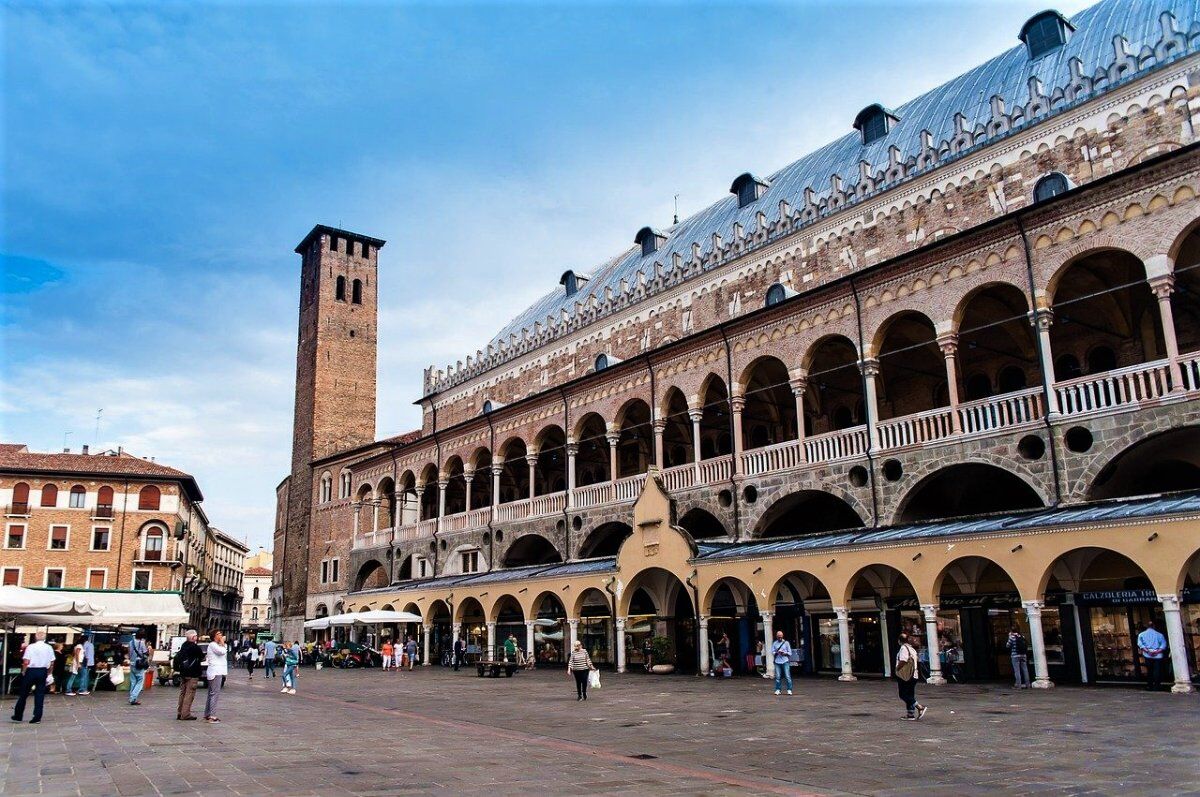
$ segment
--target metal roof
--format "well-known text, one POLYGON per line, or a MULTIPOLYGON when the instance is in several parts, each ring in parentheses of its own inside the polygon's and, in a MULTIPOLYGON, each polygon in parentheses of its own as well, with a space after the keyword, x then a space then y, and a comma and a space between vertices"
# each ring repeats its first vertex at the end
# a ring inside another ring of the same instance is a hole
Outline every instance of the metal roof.
POLYGON ((455 586, 473 586, 483 584, 505 582, 538 578, 568 576, 616 571, 616 557, 605 557, 564 563, 546 564, 504 569, 499 569, 477 574, 459 574, 429 579, 407 581, 400 584, 360 591, 352 594, 358 595, 455 586))
POLYGON ((707 561, 730 558, 740 558, 860 545, 918 541, 926 539, 1105 523, 1117 521, 1125 522, 1157 517, 1200 513, 1200 491, 1098 502, 1069 506, 894 526, 857 529, 743 543, 698 543, 697 559, 707 561))
MULTIPOLYGON (((1116 81, 1107 80, 1080 102, 1137 77, 1157 65, 1152 49, 1163 38, 1162 15, 1169 12, 1187 44, 1171 53, 1172 58, 1200 49, 1200 5, 1193 0, 1104 0, 1069 19, 1075 30, 1063 47, 1032 61, 1024 44, 1019 42, 1002 54, 891 111, 898 119, 884 137, 865 146, 855 130, 772 174, 763 197, 741 209, 735 196, 728 196, 665 231, 667 241, 647 257, 637 245, 589 270, 594 277, 570 297, 560 287, 548 293, 507 324, 490 342, 495 346, 539 322, 574 315, 575 302, 604 301, 606 288, 619 295, 621 280, 634 287, 641 273, 648 281, 655 278, 654 261, 670 266, 676 253, 686 262, 692 260, 692 243, 700 244, 702 257, 713 251, 713 233, 731 241, 735 224, 741 224, 748 236, 758 230, 757 213, 764 213, 770 226, 780 220, 780 201, 785 201, 797 212, 805 207, 805 191, 810 188, 818 198, 829 196, 832 175, 839 175, 849 196, 860 181, 860 161, 866 161, 877 180, 889 166, 889 147, 898 147, 902 163, 913 161, 922 151, 921 131, 929 130, 934 149, 941 149, 956 136, 956 114, 963 114, 966 130, 982 129, 992 120, 991 97, 1000 96, 1009 114, 1030 103, 1032 78, 1039 80, 1044 94, 1049 98, 1074 82, 1070 63, 1078 58, 1082 76, 1095 77, 1116 61, 1115 36, 1124 36, 1133 63, 1116 81)), ((1057 101, 1049 112, 1018 122, 1014 130, 1039 122, 1071 105, 1057 101)), ((984 144, 995 142, 1001 134, 984 137, 984 144)), ((949 159, 945 155, 938 160, 939 167, 949 159)), ((1014 42, 1019 30, 1014 23, 1014 42)))

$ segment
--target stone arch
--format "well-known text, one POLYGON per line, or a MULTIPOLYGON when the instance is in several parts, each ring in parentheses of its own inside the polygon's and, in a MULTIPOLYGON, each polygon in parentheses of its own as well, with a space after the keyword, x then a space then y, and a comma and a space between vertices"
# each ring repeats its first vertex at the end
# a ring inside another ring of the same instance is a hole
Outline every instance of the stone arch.
POLYGON ((506 503, 523 500, 529 497, 529 467, 526 458, 528 451, 525 441, 520 436, 510 436, 497 450, 502 471, 499 482, 499 503, 506 503))
POLYGON ((712 512, 700 507, 694 507, 679 517, 678 526, 686 530, 693 539, 708 539, 728 537, 729 533, 725 526, 712 512))
POLYGON ((724 379, 714 373, 710 373, 703 381, 698 395, 699 405, 702 415, 700 426, 700 440, 701 459, 708 459, 728 455, 733 451, 732 437, 730 396, 724 379))
POLYGON ((919 594, 916 590, 917 581, 902 569, 889 564, 879 563, 872 563, 860 567, 850 578, 846 584, 841 605, 849 605, 854 599, 870 592, 884 599, 899 596, 916 598, 919 594))
POLYGON ((434 599, 430 604, 424 613, 416 612, 423 615, 425 622, 432 624, 440 619, 449 620, 451 616, 451 612, 448 604, 443 599, 434 599))
POLYGON ((354 581, 354 592, 387 586, 390 582, 387 570, 383 563, 376 559, 370 559, 360 567, 354 581))
POLYGON ((483 623, 488 616, 479 598, 472 596, 467 596, 458 601, 454 611, 454 621, 461 623, 471 620, 477 620, 483 623))
POLYGON ((611 603, 610 596, 600 589, 595 587, 590 587, 580 591, 569 609, 571 618, 578 618, 582 615, 585 605, 599 598, 606 605, 611 607, 611 603))
POLYGON ((436 518, 438 514, 439 494, 438 482, 439 476, 439 469, 435 463, 430 462, 423 467, 418 478, 420 507, 419 512, 419 519, 424 520, 436 518))
POLYGON ((492 506, 493 480, 492 466, 493 464, 492 453, 490 449, 484 446, 479 446, 472 452, 469 462, 473 475, 469 510, 492 506))
POLYGON ((1200 489, 1200 426, 1188 425, 1148 434, 1109 457, 1097 471, 1088 488, 1088 500, 1124 498, 1157 493, 1200 489))
POLYGON ((445 515, 453 515, 467 511, 466 498, 465 465, 460 456, 453 455, 446 460, 440 477, 446 481, 445 494, 445 515))
MULTIPOLYGON (((1169 280, 1172 286, 1170 301, 1177 339, 1177 348, 1183 355, 1200 350, 1200 218, 1188 226, 1172 245, 1171 261, 1173 272, 1169 280)), ((1196 385, 1196 373, 1189 373, 1192 387, 1196 385)))
POLYGON ((743 370, 738 382, 740 392, 744 401, 742 412, 743 448, 747 450, 776 444, 797 438, 796 402, 790 384, 790 374, 787 365, 780 359, 772 355, 761 355, 748 364, 743 370))
POLYGON ((880 326, 873 340, 872 349, 879 363, 878 390, 878 404, 880 420, 905 416, 949 405, 949 400, 944 357, 938 344, 936 327, 928 316, 918 310, 904 310, 892 314, 880 326))
POLYGON ((1200 546, 1198 546, 1195 552, 1190 556, 1185 558, 1180 570, 1176 583, 1176 587, 1175 592, 1178 593, 1186 588, 1196 588, 1200 587, 1200 546))
POLYGON ((851 339, 841 334, 830 334, 820 337, 806 352, 803 360, 806 379, 804 407, 806 435, 819 434, 851 428, 866 423, 865 396, 859 362, 859 349, 851 339))
POLYGON ((832 594, 824 580, 816 574, 808 570, 792 569, 784 573, 774 580, 767 593, 769 599, 772 605, 778 604, 781 592, 785 590, 798 595, 804 600, 817 599, 829 599, 832 594))
POLYGON ((1176 263, 1179 259, 1184 246, 1190 236, 1200 230, 1200 218, 1194 218, 1187 223, 1173 238, 1171 244, 1168 249, 1168 255, 1172 263, 1176 263))
POLYGON ((847 500, 830 492, 819 490, 800 490, 785 495, 771 504, 759 519, 752 534, 754 538, 789 536, 863 527, 864 520, 847 500))
POLYGON ((694 462, 695 454, 693 427, 686 396, 680 388, 671 385, 666 391, 659 409, 660 417, 663 428, 663 468, 669 468, 694 462))
POLYGON ((537 453, 537 462, 535 470, 535 496, 566 491, 567 479, 566 437, 562 427, 556 424, 551 424, 542 428, 535 437, 534 447, 537 453))
POLYGON ((1040 378, 1040 363, 1034 329, 1030 323, 1028 298, 1023 290, 1006 281, 991 281, 968 292, 959 303, 954 312, 953 322, 957 338, 957 357, 960 385, 959 394, 964 401, 984 399, 996 394, 1012 392, 1036 384, 1040 378))
MULTIPOLYGON (((1016 580, 1006 568, 992 558, 978 555, 964 555, 949 561, 935 576, 932 587, 932 595, 937 596, 942 595, 948 583, 954 586, 958 594, 966 594, 1001 591, 997 588, 1011 585, 1013 591, 1018 591, 1016 580)), ((1035 596, 1022 596, 1033 600, 1035 596)))
POLYGON ((894 523, 915 523, 950 517, 1007 512, 1044 507, 1047 503, 1039 485, 1032 484, 1009 467, 976 461, 966 461, 940 468, 920 479, 901 499, 894 516, 894 523))
POLYGON ((620 431, 615 453, 617 457, 617 477, 631 476, 646 472, 654 457, 654 438, 650 405, 642 398, 631 398, 616 413, 615 427, 620 431))
POLYGON ((521 616, 520 622, 524 622, 526 615, 525 608, 516 596, 508 593, 501 593, 493 600, 488 608, 488 612, 487 617, 490 622, 498 622, 502 612, 512 613, 514 608, 516 614, 521 616))
POLYGON ((652 602, 658 616, 672 616, 677 602, 680 595, 684 595, 691 605, 692 600, 684 583, 678 576, 666 569, 654 567, 648 567, 633 575, 618 596, 618 615, 628 615, 631 604, 638 590, 644 590, 652 602))
POLYGON ((576 456, 576 486, 581 487, 610 480, 610 460, 611 454, 607 438, 607 425, 602 416, 595 412, 590 412, 583 415, 575 425, 575 438, 578 452, 576 456))
POLYGON ((561 554, 550 540, 539 534, 530 532, 517 538, 511 542, 505 552, 503 560, 503 567, 508 568, 563 562, 561 554))
POLYGON ((701 615, 711 615, 714 599, 722 588, 727 588, 731 591, 738 614, 744 614, 751 603, 755 601, 754 589, 738 577, 731 575, 727 575, 716 579, 710 584, 701 598, 701 615))
POLYGON ((633 529, 629 524, 618 521, 612 521, 601 525, 590 531, 579 548, 579 558, 591 558, 615 556, 626 539, 632 535, 633 529))
POLYGON ((1039 597, 1059 590, 1071 592, 1138 589, 1155 589, 1147 567, 1130 555, 1129 551, 1120 551, 1106 545, 1075 547, 1061 552, 1042 569, 1036 592, 1039 597))

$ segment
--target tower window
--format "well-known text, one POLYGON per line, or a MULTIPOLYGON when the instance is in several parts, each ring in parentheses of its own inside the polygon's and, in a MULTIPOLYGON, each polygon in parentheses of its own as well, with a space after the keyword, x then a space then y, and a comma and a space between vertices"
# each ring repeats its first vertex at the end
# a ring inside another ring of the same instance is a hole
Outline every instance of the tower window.
POLYGON ((780 283, 775 283, 768 288, 765 299, 765 306, 770 307, 774 306, 793 296, 798 295, 795 291, 780 283))
POLYGON ((362 304, 362 281, 357 279, 353 281, 352 288, 352 304, 362 304))
POLYGON ((343 301, 346 299, 346 280, 344 276, 338 276, 336 282, 335 296, 336 300, 343 301))
POLYGON ((330 238, 330 251, 337 252, 339 244, 338 237, 331 235, 330 238))
POLYGON ((1041 203, 1068 191, 1071 187, 1067 178, 1059 172, 1052 172, 1039 179, 1034 190, 1034 203, 1041 203))
POLYGON ((879 104, 873 104, 862 110, 856 117, 852 126, 859 131, 864 145, 868 145, 885 137, 894 123, 900 120, 894 114, 879 104))
POLYGON ((1021 29, 1019 37, 1027 46, 1030 59, 1037 59, 1051 52, 1065 44, 1074 28, 1069 21, 1056 11, 1048 10, 1039 13, 1030 18, 1021 29))
POLYGON ((736 178, 729 191, 738 197, 739 208, 743 208, 761 198, 768 188, 768 184, 764 181, 749 173, 745 173, 736 178))

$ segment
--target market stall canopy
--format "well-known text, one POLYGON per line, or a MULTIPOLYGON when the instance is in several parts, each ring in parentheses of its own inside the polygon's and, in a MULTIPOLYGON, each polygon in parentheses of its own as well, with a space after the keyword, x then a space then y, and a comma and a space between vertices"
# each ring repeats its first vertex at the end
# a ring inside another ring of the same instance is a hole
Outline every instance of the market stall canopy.
POLYGON ((84 596, 60 590, 50 591, 34 590, 11 585, 0 586, 0 617, 6 620, 16 619, 28 622, 43 623, 36 617, 43 616, 51 616, 67 618, 74 622, 100 613, 101 607, 91 603, 91 596, 84 596))
POLYGON ((423 617, 412 613, 387 610, 373 610, 369 611, 336 615, 325 618, 330 626, 376 625, 398 623, 423 623, 423 617))
POLYGON ((88 626, 131 626, 180 624, 188 622, 189 614, 183 606, 180 593, 172 591, 121 591, 55 590, 42 593, 62 599, 89 604, 93 599, 103 607, 91 616, 81 616, 51 612, 40 613, 34 617, 21 617, 25 622, 38 624, 88 626))
POLYGON ((303 624, 303 628, 310 630, 324 630, 329 628, 330 624, 330 617, 323 617, 314 619, 306 620, 303 624))

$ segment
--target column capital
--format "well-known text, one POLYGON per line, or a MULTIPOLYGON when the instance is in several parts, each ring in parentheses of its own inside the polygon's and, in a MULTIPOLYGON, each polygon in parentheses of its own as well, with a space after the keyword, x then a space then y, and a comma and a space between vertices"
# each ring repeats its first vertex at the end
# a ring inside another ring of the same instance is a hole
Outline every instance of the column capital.
POLYGON ((1158 598, 1162 605, 1164 612, 1176 612, 1180 611, 1181 600, 1179 594, 1158 594, 1158 598))
POLYGON ((437 483, 440 490, 445 490, 449 483, 449 479, 439 478, 437 483))
POLYGON ((744 410, 746 403, 746 397, 743 395, 736 395, 729 398, 732 411, 740 413, 744 410))
POLYGON ((834 612, 839 621, 848 620, 849 611, 847 607, 841 606, 834 606, 833 609, 834 612))
POLYGON ((1040 600, 1021 601, 1023 607, 1028 614, 1040 616, 1041 611, 1044 606, 1044 601, 1040 600))
POLYGON ((464 470, 463 477, 465 482, 469 484, 473 481, 475 473, 473 469, 471 470, 464 470))
POLYGON ((769 622, 774 616, 773 612, 769 611, 761 611, 760 615, 763 620, 769 622))
POLYGON ((1151 289, 1154 294, 1160 301, 1168 299, 1173 294, 1175 285, 1175 275, 1172 273, 1151 277, 1148 281, 1151 289))
POLYGON ((576 618, 569 618, 568 623, 572 628, 576 628, 579 624, 580 620, 576 618))
POLYGON ((655 418, 652 423, 653 431, 660 434, 665 431, 668 423, 667 419, 663 418, 655 418))
POLYGON ((945 358, 953 357, 957 353, 958 345, 958 335, 955 333, 945 333, 936 337, 936 341, 945 358))
POLYGON ((433 625, 432 623, 422 623, 422 627, 427 633, 432 629, 433 625))
POLYGON ((1050 308, 1039 308, 1029 313, 1031 323, 1036 329, 1048 331, 1054 323, 1054 311, 1050 308))
POLYGON ((936 604, 921 604, 920 607, 925 617, 927 622, 934 621, 936 620, 936 616, 939 606, 936 604))
POLYGON ((795 396, 803 396, 806 391, 808 383, 808 376, 806 375, 789 378, 789 384, 795 396))
POLYGON ((503 474, 503 462, 493 463, 490 467, 492 475, 498 477, 503 474))
POLYGON ((536 467, 538 460, 538 452, 530 452, 525 456, 525 460, 527 464, 531 467, 536 467))
POLYGON ((620 432, 610 432, 605 435, 605 438, 610 448, 616 448, 620 440, 620 432))
POLYGON ((534 628, 536 623, 536 622, 532 620, 525 621, 526 628, 534 628))
POLYGON ((617 617, 615 620, 616 626, 623 629, 627 622, 627 617, 617 617))
POLYGON ((880 364, 878 359, 870 358, 859 360, 859 367, 862 374, 868 378, 874 378, 878 376, 880 372, 880 364))
POLYGON ((704 413, 703 407, 689 407, 687 414, 688 414, 690 420, 694 423, 698 423, 702 421, 704 413))
POLYGON ((484 624, 490 629, 494 628, 497 624, 497 622, 493 621, 488 621, 484 624))
POLYGON ((709 620, 710 619, 708 615, 699 615, 699 624, 703 627, 707 627, 709 620))
POLYGON ((572 441, 568 441, 565 445, 566 453, 568 457, 576 457, 579 451, 579 443, 572 441))

